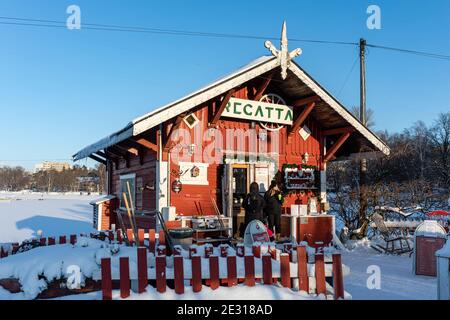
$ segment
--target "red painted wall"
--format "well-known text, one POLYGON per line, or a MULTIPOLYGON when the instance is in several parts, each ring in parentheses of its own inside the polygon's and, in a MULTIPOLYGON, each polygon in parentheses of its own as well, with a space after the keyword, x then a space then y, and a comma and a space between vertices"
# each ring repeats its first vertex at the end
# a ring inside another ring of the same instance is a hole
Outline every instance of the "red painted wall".
MULTIPOLYGON (((191 215, 214 214, 211 196, 215 199, 220 210, 222 210, 221 188, 222 170, 223 166, 214 164, 210 164, 208 171, 209 186, 196 186, 184 185, 182 190, 178 195, 172 192, 171 199, 171 204, 177 208, 177 212, 186 215, 191 215)), ((308 165, 315 165, 319 167, 323 148, 323 138, 319 124, 311 118, 307 118, 305 123, 311 131, 311 135, 305 142, 298 133, 294 134, 289 142, 287 137, 290 126, 285 126, 279 131, 280 137, 280 154, 278 166, 281 171, 283 164, 301 163, 301 156, 305 153, 309 153, 309 158, 308 165)), ((191 137, 194 137, 194 130, 198 130, 201 135, 208 129, 208 103, 199 108, 194 112, 198 119, 201 120, 201 125, 197 125, 194 129, 189 129, 183 121, 180 128, 190 131, 191 137)), ((250 122, 245 120, 221 118, 219 124, 219 128, 225 137, 225 129, 250 129, 250 122)), ((310 192, 298 192, 285 198, 284 207, 289 208, 291 204, 298 203, 306 204, 309 196, 314 195, 310 192)), ((232 97, 248 99, 247 88, 243 88, 235 93, 232 97)), ((205 146, 195 143, 197 147, 196 152, 203 154, 205 146)), ((196 163, 196 157, 194 154, 190 160, 196 163)), ((256 123, 256 131, 261 129, 259 123, 256 123)), ((245 151, 249 151, 248 141, 245 145, 245 151)), ((271 145, 268 141, 267 150, 271 151, 271 145)), ((178 167, 172 164, 170 169, 178 169, 178 167)), ((177 178, 172 175, 171 179, 171 183, 177 178)), ((294 119, 298 113, 294 112, 294 119)), ((237 141, 235 141, 235 146, 237 146, 237 141)), ((301 112, 301 107, 298 112, 301 112)))
MULTIPOLYGON (((208 168, 208 185, 202 186, 183 185, 181 193, 171 192, 171 205, 177 207, 177 214, 190 215, 215 214, 211 197, 215 199, 220 210, 222 210, 221 187, 223 165, 210 164, 208 168)), ((138 189, 147 184, 152 185, 156 184, 156 153, 147 149, 141 165, 139 157, 130 154, 129 168, 125 161, 121 160, 118 167, 113 166, 112 179, 112 189, 111 193, 119 197, 120 175, 136 173, 136 204, 137 210, 154 210, 156 206, 156 191, 148 190, 142 191, 138 189)), ((293 135, 290 141, 287 137, 290 126, 283 127, 279 132, 280 136, 280 156, 278 160, 278 164, 280 171, 283 164, 301 163, 301 157, 306 151, 309 155, 308 164, 319 166, 323 148, 323 138, 320 125, 311 118, 307 118, 305 123, 313 133, 305 142, 297 132, 293 135)), ((192 138, 195 130, 200 138, 208 128, 209 113, 217 107, 214 103, 206 103, 196 108, 194 113, 202 123, 190 130, 182 120, 180 129, 189 130, 192 138)), ((250 122, 245 120, 221 118, 219 122, 219 128, 225 137, 226 128, 241 129, 245 130, 250 128, 250 122)), ((307 203, 308 194, 299 192, 286 197, 284 207, 289 208, 292 203, 307 203)), ((204 147, 201 142, 195 142, 197 149, 189 161, 202 162, 202 158, 196 159, 195 154, 203 154, 204 147)), ((235 98, 249 99, 247 86, 233 93, 235 98)), ((299 107, 294 113, 294 119, 304 109, 299 107)), ((178 166, 171 164, 171 170, 178 170, 178 166)), ((170 184, 176 179, 176 175, 171 175, 170 184)), ((256 131, 261 130, 260 124, 256 123, 256 131)), ((269 141, 266 149, 271 150, 271 145, 269 141)), ((249 150, 247 141, 245 151, 249 150)), ((166 130, 166 122, 162 130, 166 130)), ((269 88, 267 92, 273 92, 269 88)), ((237 145, 237 139, 234 144, 237 145)))

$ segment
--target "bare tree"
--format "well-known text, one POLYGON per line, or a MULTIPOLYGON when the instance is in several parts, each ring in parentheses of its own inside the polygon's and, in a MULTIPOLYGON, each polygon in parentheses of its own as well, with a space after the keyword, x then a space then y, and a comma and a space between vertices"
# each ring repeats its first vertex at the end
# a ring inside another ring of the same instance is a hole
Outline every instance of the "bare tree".
POLYGON ((431 135, 430 135, 436 155, 435 160, 435 165, 440 179, 447 188, 450 184, 450 112, 439 114, 438 119, 436 120, 434 125, 431 129, 431 135))
MULTIPOLYGON (((375 125, 375 121, 374 110, 370 108, 367 108, 366 113, 366 127, 371 128, 373 128, 375 125)), ((360 119, 360 107, 358 106, 352 106, 350 110, 350 111, 353 115, 359 119, 360 119)))

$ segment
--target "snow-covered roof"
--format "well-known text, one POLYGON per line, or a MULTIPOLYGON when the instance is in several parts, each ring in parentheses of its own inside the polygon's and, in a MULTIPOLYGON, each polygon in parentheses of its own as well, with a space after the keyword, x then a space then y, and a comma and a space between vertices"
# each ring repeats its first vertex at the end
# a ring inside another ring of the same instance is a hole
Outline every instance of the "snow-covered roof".
MULTIPOLYGON (((280 66, 280 60, 273 56, 262 56, 237 70, 213 82, 190 94, 133 120, 122 129, 95 143, 86 147, 78 152, 73 157, 74 162, 75 161, 88 157, 94 153, 132 137, 140 134, 203 103, 223 94, 240 85, 280 66)), ((362 124, 339 102, 304 71, 300 66, 294 62, 289 65, 289 71, 299 80, 307 86, 309 90, 318 95, 331 109, 352 126, 377 149, 385 154, 389 154, 390 150, 384 142, 362 124)))
POLYGON ((104 196, 100 198, 94 200, 89 203, 91 205, 97 205, 104 202, 111 200, 116 198, 116 196, 112 195, 108 195, 104 196))

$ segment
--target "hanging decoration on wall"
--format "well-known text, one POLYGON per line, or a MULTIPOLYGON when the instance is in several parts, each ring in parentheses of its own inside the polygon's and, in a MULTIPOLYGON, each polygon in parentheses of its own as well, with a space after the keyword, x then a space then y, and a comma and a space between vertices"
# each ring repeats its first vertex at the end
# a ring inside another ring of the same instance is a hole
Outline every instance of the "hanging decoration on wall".
POLYGON ((176 193, 177 193, 181 192, 182 188, 182 183, 178 178, 176 179, 172 182, 172 191, 176 193))
POLYGON ((191 170, 191 177, 195 178, 199 176, 200 174, 200 169, 199 167, 194 165, 191 169, 190 172, 191 170))

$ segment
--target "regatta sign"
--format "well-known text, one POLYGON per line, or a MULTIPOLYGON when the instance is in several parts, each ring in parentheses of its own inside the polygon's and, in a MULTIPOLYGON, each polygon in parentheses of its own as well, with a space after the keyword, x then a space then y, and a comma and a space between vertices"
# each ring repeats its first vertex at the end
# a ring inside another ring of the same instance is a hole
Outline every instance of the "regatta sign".
POLYGON ((292 125, 293 121, 293 112, 292 107, 283 105, 236 98, 230 98, 230 99, 221 116, 226 117, 237 118, 258 121, 262 122, 292 125))

